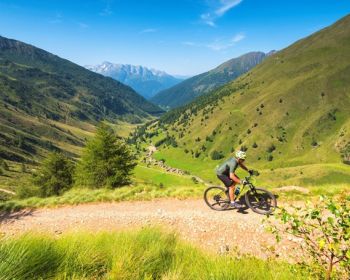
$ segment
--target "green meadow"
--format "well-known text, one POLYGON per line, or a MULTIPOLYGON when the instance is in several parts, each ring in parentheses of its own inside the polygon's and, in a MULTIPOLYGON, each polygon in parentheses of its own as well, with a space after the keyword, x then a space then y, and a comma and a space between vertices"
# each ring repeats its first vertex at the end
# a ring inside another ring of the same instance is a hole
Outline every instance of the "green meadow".
POLYGON ((21 279, 138 279, 161 279, 165 280, 188 279, 285 279, 306 279, 309 275, 300 266, 288 264, 280 261, 272 260, 263 261, 250 256, 237 257, 229 254, 221 256, 206 253, 181 241, 172 233, 166 233, 154 228, 147 228, 140 231, 124 232, 79 233, 67 234, 57 237, 33 233, 0 240, 0 280, 21 279))

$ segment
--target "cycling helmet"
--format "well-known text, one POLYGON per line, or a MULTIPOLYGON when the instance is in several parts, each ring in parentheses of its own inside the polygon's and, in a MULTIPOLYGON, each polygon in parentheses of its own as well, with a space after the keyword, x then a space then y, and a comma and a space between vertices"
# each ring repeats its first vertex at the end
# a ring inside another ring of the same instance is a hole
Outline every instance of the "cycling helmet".
POLYGON ((243 151, 237 151, 235 154, 236 158, 239 159, 246 159, 246 153, 243 151))

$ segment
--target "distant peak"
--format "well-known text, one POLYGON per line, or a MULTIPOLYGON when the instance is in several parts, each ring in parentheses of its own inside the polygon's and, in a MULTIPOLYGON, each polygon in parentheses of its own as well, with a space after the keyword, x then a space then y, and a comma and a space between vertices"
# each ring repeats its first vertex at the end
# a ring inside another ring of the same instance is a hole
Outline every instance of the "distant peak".
POLYGON ((127 72, 131 74, 142 74, 142 73, 159 77, 161 77, 172 76, 164 71, 163 71, 152 68, 147 67, 140 65, 123 64, 108 62, 110 61, 105 61, 100 64, 96 65, 86 65, 85 67, 90 70, 97 72, 116 71, 123 71, 127 72))

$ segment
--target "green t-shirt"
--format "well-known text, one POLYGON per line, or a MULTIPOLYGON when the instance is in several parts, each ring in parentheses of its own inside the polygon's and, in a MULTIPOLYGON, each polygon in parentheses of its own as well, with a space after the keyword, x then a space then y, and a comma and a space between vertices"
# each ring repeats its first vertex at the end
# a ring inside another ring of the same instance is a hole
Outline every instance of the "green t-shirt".
POLYGON ((229 176, 230 173, 234 173, 238 166, 238 163, 236 159, 232 157, 231 157, 221 165, 218 167, 216 171, 217 175, 225 175, 229 176))

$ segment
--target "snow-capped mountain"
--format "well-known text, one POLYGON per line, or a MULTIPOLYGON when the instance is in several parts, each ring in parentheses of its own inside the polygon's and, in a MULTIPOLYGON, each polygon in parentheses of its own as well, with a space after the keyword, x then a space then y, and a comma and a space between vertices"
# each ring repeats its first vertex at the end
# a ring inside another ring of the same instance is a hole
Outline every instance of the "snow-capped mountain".
POLYGON ((162 90, 169 88, 177 84, 183 80, 179 79, 172 76, 163 71, 152 69, 146 67, 124 64, 118 64, 107 62, 103 62, 102 64, 94 66, 90 65, 84 67, 94 72, 110 77, 119 81, 131 87, 144 97, 148 99, 152 97, 157 93, 162 90))

